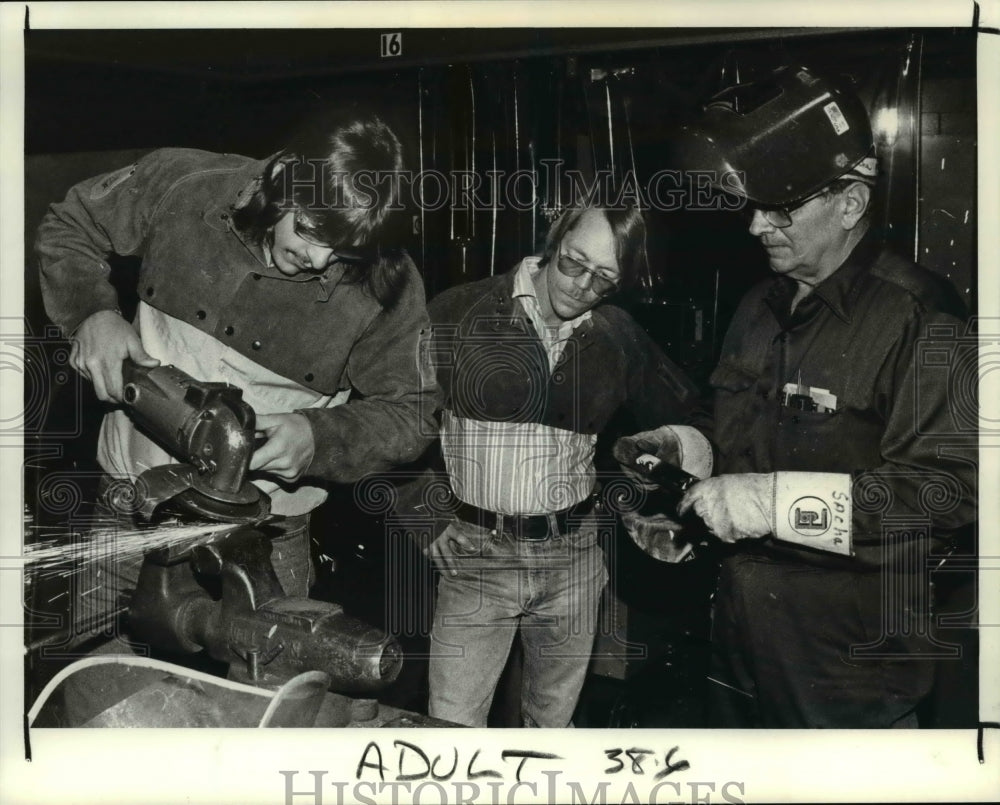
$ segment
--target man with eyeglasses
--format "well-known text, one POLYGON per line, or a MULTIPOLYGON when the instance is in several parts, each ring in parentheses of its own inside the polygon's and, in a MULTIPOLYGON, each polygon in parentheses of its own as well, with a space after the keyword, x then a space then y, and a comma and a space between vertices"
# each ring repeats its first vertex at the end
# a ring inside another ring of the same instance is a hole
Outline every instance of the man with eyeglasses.
MULTIPOLYGON (((716 169, 723 187, 737 175, 751 234, 760 240, 775 276, 752 289, 742 300, 726 335, 718 365, 710 379, 714 394, 713 424, 703 430, 716 448, 716 476, 692 485, 678 506, 681 515, 693 510, 726 546, 714 608, 711 689, 719 726, 864 728, 917 726, 915 709, 931 688, 934 664, 924 657, 935 648, 928 634, 928 554, 975 517, 975 456, 943 448, 952 433, 948 372, 920 372, 918 346, 935 330, 961 337, 965 332, 963 305, 947 281, 884 249, 871 215, 878 170, 867 112, 855 94, 805 69, 783 68, 768 81, 727 91, 710 102, 701 123, 688 127, 682 139, 687 168, 716 169)), ((626 466, 640 453, 676 454, 676 440, 667 428, 630 436, 616 445, 616 454, 626 466)))
POLYGON ((595 479, 594 456, 597 436, 617 410, 625 405, 640 422, 650 424, 684 418, 695 403, 696 389, 623 310, 603 301, 636 279, 645 262, 645 223, 639 210, 586 208, 566 211, 549 230, 541 255, 524 258, 511 272, 451 289, 431 301, 432 350, 445 399, 440 435, 443 456, 454 498, 453 519, 428 550, 441 574, 431 637, 429 714, 469 726, 485 726, 496 687, 518 631, 523 648, 522 718, 525 726, 564 727, 569 724, 582 686, 596 633, 597 606, 608 576, 593 517, 595 479))
MULTIPOLYGON (((418 340, 428 322, 421 277, 401 245, 393 187, 361 188, 353 177, 402 171, 401 142, 378 116, 340 113, 324 122, 314 121, 285 149, 265 160, 186 149, 158 149, 126 168, 76 184, 61 203, 53 204, 38 231, 36 246, 46 311, 72 341, 71 365, 92 382, 99 400, 113 404, 122 402, 122 362, 128 358, 144 366, 171 364, 201 381, 225 381, 240 388, 255 412, 259 435, 267 440, 253 454, 250 468, 278 518, 273 561, 284 590, 291 595, 307 595, 314 575, 310 557, 309 514, 327 498, 326 482, 347 483, 416 458, 432 440, 437 399, 433 378, 418 366, 418 340), (138 275, 138 309, 134 323, 123 319, 107 259, 113 255, 138 255, 142 260, 138 275)), ((98 462, 111 478, 136 478, 143 470, 177 461, 138 429, 121 408, 113 408, 103 419, 98 448, 98 462)), ((108 598, 135 585, 137 562, 106 569, 102 591, 108 598)))

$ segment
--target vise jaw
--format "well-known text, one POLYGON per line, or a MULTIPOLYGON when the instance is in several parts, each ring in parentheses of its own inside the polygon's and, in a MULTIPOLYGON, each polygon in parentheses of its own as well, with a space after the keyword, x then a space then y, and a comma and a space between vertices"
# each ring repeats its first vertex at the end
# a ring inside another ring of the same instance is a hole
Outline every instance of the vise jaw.
POLYGON ((394 682, 402 667, 402 653, 396 641, 381 631, 345 614, 340 605, 299 597, 285 596, 271 562, 271 543, 266 526, 241 528, 212 543, 178 553, 163 549, 146 555, 129 612, 131 636, 162 650, 183 654, 205 651, 215 659, 229 664, 229 678, 266 687, 275 687, 305 671, 323 671, 331 677, 331 690, 343 693, 371 693, 394 682))

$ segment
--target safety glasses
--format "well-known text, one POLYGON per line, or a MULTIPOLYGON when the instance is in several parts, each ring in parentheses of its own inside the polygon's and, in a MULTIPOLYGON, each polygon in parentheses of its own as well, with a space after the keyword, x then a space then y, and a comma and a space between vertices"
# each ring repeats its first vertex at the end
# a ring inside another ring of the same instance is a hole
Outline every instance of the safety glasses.
POLYGON ((620 282, 620 277, 610 277, 586 266, 566 254, 559 254, 557 261, 557 267, 560 273, 571 278, 576 278, 586 273, 591 276, 591 289, 597 296, 604 297, 611 295, 618 289, 620 282))
POLYGON ((773 207, 762 207, 748 204, 739 210, 740 214, 749 225, 758 209, 767 222, 777 228, 783 229, 792 225, 793 221, 791 214, 813 200, 828 194, 828 188, 824 188, 818 192, 791 206, 773 207))

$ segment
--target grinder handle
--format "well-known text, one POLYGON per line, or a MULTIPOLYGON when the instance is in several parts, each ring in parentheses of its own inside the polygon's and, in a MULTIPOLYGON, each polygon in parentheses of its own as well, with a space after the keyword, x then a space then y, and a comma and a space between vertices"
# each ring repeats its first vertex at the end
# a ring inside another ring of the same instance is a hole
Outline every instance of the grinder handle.
POLYGON ((136 401, 139 386, 148 375, 149 371, 155 367, 150 367, 144 366, 138 363, 130 357, 126 357, 122 362, 123 402, 127 405, 134 405, 136 401))
POLYGON ((118 310, 103 309, 95 312, 84 319, 71 334, 72 348, 68 362, 83 377, 92 383, 96 396, 103 402, 120 403, 122 396, 122 363, 127 357, 142 365, 154 366, 160 362, 147 353, 135 328, 118 310))
POLYGON ((156 439, 175 457, 211 474, 213 489, 235 494, 245 482, 254 448, 255 416, 253 409, 242 398, 242 390, 224 382, 199 381, 171 364, 145 368, 130 359, 123 362, 125 384, 123 402, 132 419, 156 439))

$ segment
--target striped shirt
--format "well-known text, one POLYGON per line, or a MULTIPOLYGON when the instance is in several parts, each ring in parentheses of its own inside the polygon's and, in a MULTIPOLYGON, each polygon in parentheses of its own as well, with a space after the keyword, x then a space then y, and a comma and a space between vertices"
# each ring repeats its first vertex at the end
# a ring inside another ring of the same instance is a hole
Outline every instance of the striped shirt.
MULTIPOLYGON (((468 504, 503 514, 533 515, 559 511, 580 502, 590 494, 595 481, 594 454, 597 436, 530 422, 495 422, 459 417, 446 410, 442 418, 441 435, 442 450, 455 495, 468 504)), ((546 349, 552 372, 573 330, 592 315, 590 311, 557 327, 548 327, 543 321, 533 282, 540 270, 537 256, 523 259, 515 277, 513 295, 520 303, 546 349)))

